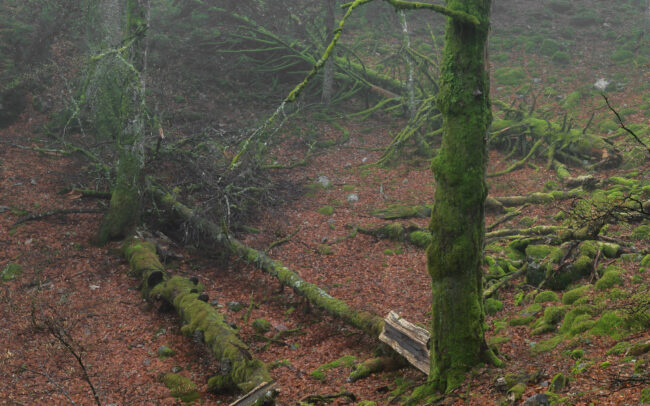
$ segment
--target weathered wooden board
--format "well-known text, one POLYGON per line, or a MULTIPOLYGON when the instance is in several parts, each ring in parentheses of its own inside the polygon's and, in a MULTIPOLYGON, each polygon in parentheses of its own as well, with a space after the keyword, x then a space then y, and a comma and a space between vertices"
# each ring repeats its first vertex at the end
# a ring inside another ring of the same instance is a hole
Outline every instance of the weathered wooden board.
POLYGON ((429 374, 430 355, 428 347, 430 336, 429 332, 425 329, 415 325, 400 317, 397 313, 390 311, 385 320, 384 328, 379 338, 380 340, 388 345, 401 355, 410 363, 425 374, 429 374))
POLYGON ((276 390, 276 383, 274 382, 269 383, 265 382, 256 387, 248 393, 234 402, 229 405, 232 406, 249 406, 254 404, 258 400, 269 394, 269 392, 276 390))

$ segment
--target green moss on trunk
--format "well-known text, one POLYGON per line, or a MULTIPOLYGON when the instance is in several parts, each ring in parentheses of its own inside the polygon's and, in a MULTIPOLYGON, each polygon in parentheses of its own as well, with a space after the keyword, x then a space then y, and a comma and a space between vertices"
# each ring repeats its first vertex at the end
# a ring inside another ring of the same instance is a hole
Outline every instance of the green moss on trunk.
POLYGON ((440 90, 437 103, 443 117, 443 138, 440 154, 431 162, 437 185, 430 224, 431 233, 435 236, 428 248, 427 265, 432 281, 433 298, 430 385, 437 390, 450 391, 462 383, 467 371, 480 362, 499 362, 486 344, 484 334, 483 284, 481 267, 484 238, 484 215, 487 187, 485 182, 487 161, 486 136, 491 119, 487 62, 487 42, 491 0, 449 0, 446 8, 467 13, 479 19, 480 24, 476 26, 448 19, 443 56, 441 64, 440 90))

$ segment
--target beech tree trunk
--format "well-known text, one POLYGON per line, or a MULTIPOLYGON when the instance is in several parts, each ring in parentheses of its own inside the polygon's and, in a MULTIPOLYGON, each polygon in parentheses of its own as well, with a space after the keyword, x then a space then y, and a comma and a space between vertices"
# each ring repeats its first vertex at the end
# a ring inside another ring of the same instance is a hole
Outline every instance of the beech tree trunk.
POLYGON ((434 236, 427 252, 427 266, 432 282, 433 300, 430 374, 429 378, 430 388, 441 391, 450 391, 462 383, 467 371, 481 362, 501 363, 486 345, 484 334, 483 284, 481 266, 485 232, 484 215, 487 192, 486 179, 487 156, 486 149, 487 131, 492 119, 489 95, 489 77, 487 61, 487 45, 491 0, 447 0, 447 9, 466 13, 479 19, 478 25, 452 18, 447 20, 445 43, 441 64, 440 87, 437 103, 443 118, 443 137, 440 154, 431 162, 437 185, 429 229, 434 236))
POLYGON ((127 236, 138 223, 140 218, 140 203, 142 191, 142 169, 144 165, 144 106, 146 55, 146 48, 144 40, 144 32, 147 26, 147 18, 148 0, 126 0, 126 22, 125 41, 134 40, 125 57, 132 63, 134 70, 123 90, 126 94, 126 100, 120 108, 120 118, 123 126, 121 134, 117 135, 118 160, 116 164, 116 179, 111 198, 108 212, 103 219, 95 240, 98 245, 103 245, 110 240, 127 236))

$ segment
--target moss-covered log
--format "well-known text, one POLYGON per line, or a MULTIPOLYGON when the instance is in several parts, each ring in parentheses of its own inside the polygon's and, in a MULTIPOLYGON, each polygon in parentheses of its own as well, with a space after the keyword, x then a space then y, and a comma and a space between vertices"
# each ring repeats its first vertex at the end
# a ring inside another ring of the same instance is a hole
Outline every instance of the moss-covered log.
POLYGON ((395 241, 406 241, 420 248, 426 248, 431 241, 432 237, 428 230, 424 230, 412 225, 408 226, 405 226, 399 223, 392 223, 373 228, 365 227, 358 227, 357 229, 360 233, 374 236, 378 238, 383 238, 395 241))
POLYGON ((271 382, 271 378, 264 363, 252 357, 246 345, 239 338, 234 330, 225 322, 224 318, 214 307, 199 299, 203 286, 181 276, 171 276, 166 273, 156 254, 154 243, 129 238, 122 247, 123 254, 130 264, 129 274, 142 280, 141 289, 143 297, 150 301, 161 300, 172 305, 183 321, 182 333, 194 337, 200 337, 211 352, 221 362, 223 375, 217 378, 218 382, 226 381, 237 386, 241 391, 248 392, 264 382, 271 382))
POLYGON ((219 226, 203 218, 196 216, 191 209, 177 201, 175 197, 158 189, 153 189, 153 194, 160 205, 171 211, 190 224, 207 238, 226 250, 278 279, 281 284, 290 288, 299 295, 304 297, 314 306, 358 329, 373 337, 379 337, 385 321, 380 317, 369 312, 356 310, 343 301, 333 297, 316 285, 305 281, 297 274, 286 267, 281 263, 268 257, 262 252, 246 246, 232 237, 225 234, 219 226))
MULTIPOLYGON (((546 204, 558 201, 571 199, 577 197, 583 196, 584 192, 580 188, 567 191, 554 191, 546 193, 537 192, 526 195, 505 196, 499 197, 488 196, 485 201, 485 210, 502 211, 507 207, 521 206, 525 204, 546 204)), ((414 206, 395 204, 371 212, 372 215, 379 218, 390 220, 414 218, 426 218, 431 215, 432 205, 414 205, 414 206)))

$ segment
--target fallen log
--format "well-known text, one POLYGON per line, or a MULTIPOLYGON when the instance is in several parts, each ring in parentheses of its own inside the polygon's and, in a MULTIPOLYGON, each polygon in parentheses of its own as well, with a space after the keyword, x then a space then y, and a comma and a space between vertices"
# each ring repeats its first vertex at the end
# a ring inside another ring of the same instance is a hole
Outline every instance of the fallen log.
MULTIPOLYGON (((487 196, 485 203, 485 209, 491 211, 504 211, 506 207, 510 207, 521 206, 525 204, 546 204, 558 201, 566 200, 582 196, 584 193, 582 189, 579 188, 568 191, 553 191, 546 193, 537 192, 526 195, 502 196, 503 197, 487 196)), ((389 220, 415 218, 428 218, 431 214, 431 205, 415 205, 413 206, 396 204, 372 211, 371 214, 376 217, 389 220)))
POLYGON ((227 235, 219 226, 205 219, 195 215, 191 209, 176 200, 175 196, 153 187, 151 190, 158 204, 174 213, 200 231, 204 236, 224 249, 278 279, 282 285, 289 287, 297 294, 307 299, 311 305, 316 307, 373 337, 378 338, 383 328, 384 320, 380 317, 369 312, 356 310, 343 301, 333 297, 316 285, 305 281, 298 275, 279 262, 270 258, 262 252, 246 246, 231 236, 227 235))
POLYGON ((213 307, 199 298, 204 286, 190 279, 178 276, 171 276, 165 271, 156 254, 154 243, 132 238, 123 243, 122 252, 130 265, 129 275, 142 279, 141 291, 144 298, 150 301, 161 301, 172 306, 185 323, 181 330, 186 336, 200 337, 207 347, 221 364, 222 375, 210 379, 208 386, 216 392, 226 386, 235 386, 243 392, 248 392, 265 383, 273 381, 264 363, 252 357, 248 347, 239 338, 236 333, 225 321, 223 316, 213 307))

